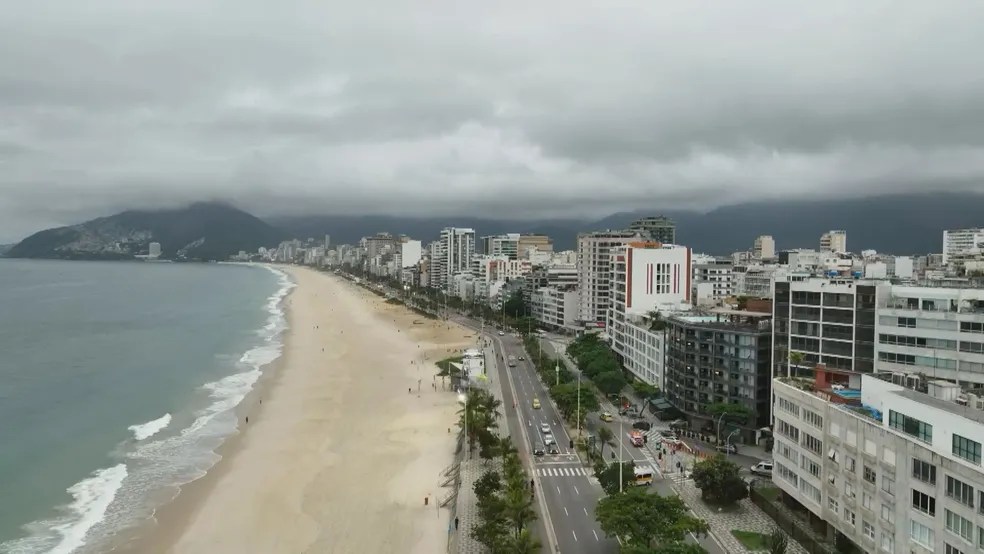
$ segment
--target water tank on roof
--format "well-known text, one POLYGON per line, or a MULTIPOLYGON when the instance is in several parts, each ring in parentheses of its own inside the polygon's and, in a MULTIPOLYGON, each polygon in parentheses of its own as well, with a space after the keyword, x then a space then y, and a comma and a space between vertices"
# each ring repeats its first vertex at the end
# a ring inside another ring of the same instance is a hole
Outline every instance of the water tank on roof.
POLYGON ((854 271, 853 273, 853 277, 856 279, 860 279, 862 277, 863 273, 860 271, 854 271))

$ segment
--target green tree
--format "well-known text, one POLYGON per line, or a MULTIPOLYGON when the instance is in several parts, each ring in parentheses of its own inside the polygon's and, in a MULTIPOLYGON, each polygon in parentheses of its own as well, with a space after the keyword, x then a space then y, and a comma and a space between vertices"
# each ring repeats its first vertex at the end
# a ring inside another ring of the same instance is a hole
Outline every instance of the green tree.
MULTIPOLYGON (((805 360, 805 353, 793 351, 788 354, 788 359, 789 363, 792 368, 798 368, 803 367, 805 360)), ((797 371, 793 370, 790 372, 795 375, 797 371)))
POLYGON ((626 381, 624 375, 619 371, 609 371, 596 375, 592 380, 600 390, 606 394, 613 394, 622 391, 626 385, 626 381))
POLYGON ((646 400, 659 397, 660 389, 657 387, 641 381, 635 380, 630 384, 637 395, 646 400))
POLYGON ((530 554, 539 553, 542 547, 541 543, 532 536, 529 529, 523 529, 521 532, 508 538, 504 543, 504 552, 510 554, 530 554))
POLYGON ((626 545, 620 549, 620 554, 707 554, 707 550, 697 544, 681 542, 675 542, 655 547, 633 545, 626 545))
POLYGON ((529 315, 529 311, 523 295, 521 291, 515 291, 507 300, 505 303, 504 308, 505 313, 510 317, 515 318, 520 318, 529 315))
POLYGON ((490 496, 502 489, 502 484, 500 475, 495 470, 488 470, 474 483, 473 488, 477 498, 481 498, 490 496))
POLYGON ((778 527, 774 527, 767 541, 769 550, 769 554, 786 554, 788 546, 788 536, 778 527))
POLYGON ((689 510, 679 497, 650 494, 640 488, 630 488, 626 492, 607 496, 600 500, 596 509, 596 517, 601 527, 609 537, 620 537, 624 544, 635 547, 646 547, 656 549, 683 542, 688 533, 706 534, 708 530, 707 523, 689 515, 689 510))
POLYGON ((604 458, 604 450, 606 445, 613 445, 614 434, 607 426, 602 426, 598 428, 597 435, 598 440, 600 444, 600 453, 602 458, 604 458))
POLYGON ((698 462, 693 466, 692 477, 704 500, 711 503, 724 506, 731 505, 748 496, 748 486, 739 474, 740 467, 719 455, 698 462))
MULTIPOLYGON (((595 476, 607 494, 611 495, 620 493, 620 474, 618 461, 609 464, 603 461, 598 461, 594 467, 595 476)), ((635 465, 632 461, 622 462, 621 475, 622 490, 626 490, 631 487, 634 480, 634 471, 635 465)))

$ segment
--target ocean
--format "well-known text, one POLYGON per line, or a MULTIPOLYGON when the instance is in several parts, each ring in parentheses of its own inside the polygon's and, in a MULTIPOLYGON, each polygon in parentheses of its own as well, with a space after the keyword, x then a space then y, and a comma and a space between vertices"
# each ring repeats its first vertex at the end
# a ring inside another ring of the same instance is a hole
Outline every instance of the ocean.
POLYGON ((274 268, 242 265, 0 260, 0 554, 97 552, 105 549, 117 532, 147 521, 156 507, 174 497, 180 485, 200 477, 219 459, 214 451, 238 425, 234 409, 260 377, 260 368, 281 355, 281 336, 286 326, 281 302, 292 285, 287 275, 274 268))

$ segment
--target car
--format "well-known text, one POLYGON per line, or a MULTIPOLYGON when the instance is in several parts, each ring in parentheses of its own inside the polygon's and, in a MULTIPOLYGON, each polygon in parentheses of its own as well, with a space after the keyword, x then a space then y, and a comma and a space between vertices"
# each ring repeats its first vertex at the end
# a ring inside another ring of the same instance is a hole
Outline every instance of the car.
POLYGON ((737 446, 735 444, 727 443, 725 444, 717 445, 716 448, 717 451, 722 452, 729 454, 737 454, 738 452, 737 446))
POLYGON ((614 417, 613 416, 610 412, 603 412, 600 416, 601 421, 609 422, 613 421, 614 417))
POLYGON ((538 398, 534 398, 532 401, 532 408, 535 409, 539 409, 542 407, 538 398))
POLYGON ((556 442, 553 437, 552 434, 546 433, 548 434, 544 434, 544 443, 549 446, 554 445, 556 445, 556 442))
POLYGON ((633 422, 633 428, 636 429, 646 431, 650 430, 652 426, 649 422, 642 420, 633 422))
POLYGON ((551 433, 551 428, 549 424, 545 422, 544 422, 540 424, 540 426, 541 432, 546 433, 551 433))
POLYGON ((560 454, 559 447, 555 444, 553 444, 549 446, 548 450, 549 454, 560 454))
POLYGON ((500 337, 505 336, 505 333, 503 331, 499 331, 498 334, 500 337))
POLYGON ((523 361, 525 361, 525 357, 521 355, 518 358, 518 360, 523 361))
POLYGON ((750 468, 751 473, 758 475, 771 477, 773 472, 773 462, 769 461, 762 461, 757 463, 750 468))
POLYGON ((533 452, 534 456, 542 456, 545 454, 545 450, 543 445, 539 443, 538 443, 534 445, 533 452))

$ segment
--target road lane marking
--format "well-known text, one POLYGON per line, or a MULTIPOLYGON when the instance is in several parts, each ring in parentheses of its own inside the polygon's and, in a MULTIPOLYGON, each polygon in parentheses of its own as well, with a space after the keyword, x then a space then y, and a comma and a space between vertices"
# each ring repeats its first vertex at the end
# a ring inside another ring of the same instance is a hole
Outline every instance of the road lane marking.
POLYGON ((572 531, 572 535, 573 535, 575 541, 576 541, 577 543, 578 539, 576 534, 573 529, 572 531))
POLYGON ((585 515, 590 517, 586 509, 586 507, 583 507, 583 508, 585 515))
POLYGON ((596 541, 600 541, 600 540, 595 530, 593 529, 592 528, 592 532, 596 540, 596 541))
POLYGON ((579 495, 579 491, 576 486, 573 486, 573 487, 575 491, 575 493, 579 495))
POLYGON ((569 514, 567 509, 566 506, 564 507, 565 515, 567 515, 569 518, 569 514))
POLYGON ((558 494, 558 496, 561 492, 559 485, 557 486, 556 486, 558 494))

